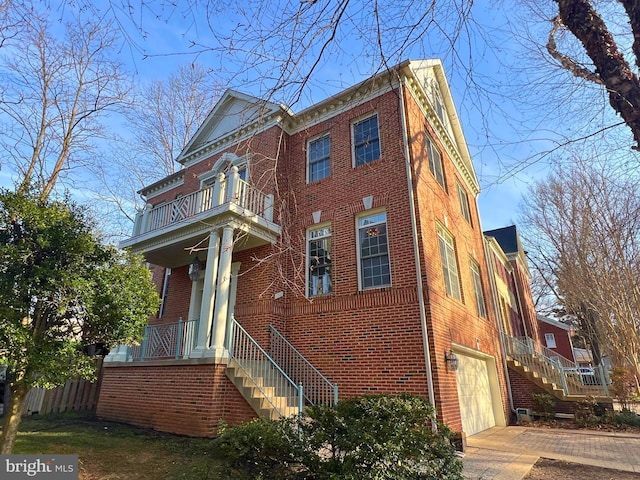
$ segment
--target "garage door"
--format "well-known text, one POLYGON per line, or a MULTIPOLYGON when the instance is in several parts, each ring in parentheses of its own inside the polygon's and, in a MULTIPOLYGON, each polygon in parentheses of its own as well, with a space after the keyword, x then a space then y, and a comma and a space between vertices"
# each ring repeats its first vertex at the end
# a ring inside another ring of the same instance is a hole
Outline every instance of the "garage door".
POLYGON ((457 387, 460 406, 463 431, 469 436, 492 427, 496 424, 492 401, 488 370, 486 361, 478 358, 457 354, 459 361, 459 367, 457 373, 457 387))

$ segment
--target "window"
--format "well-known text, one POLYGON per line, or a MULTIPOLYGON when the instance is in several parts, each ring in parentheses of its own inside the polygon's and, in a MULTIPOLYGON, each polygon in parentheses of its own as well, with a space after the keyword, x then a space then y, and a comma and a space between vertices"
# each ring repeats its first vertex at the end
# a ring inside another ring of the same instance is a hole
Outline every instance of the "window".
POLYGON ((360 269, 360 279, 362 289, 385 287, 391 285, 390 268, 386 220, 386 213, 382 212, 358 218, 358 242, 360 269))
POLYGON ((314 182, 330 176, 330 135, 326 135, 322 137, 308 142, 308 182, 314 182))
POLYGON ((471 224, 471 219, 469 203, 467 194, 463 186, 458 182, 457 184, 458 192, 460 203, 461 211, 464 218, 471 224))
POLYGON ((556 348, 557 346, 554 334, 552 333, 545 333, 545 338, 546 346, 549 348, 556 348))
POLYGON ((360 166, 380 158, 380 147, 378 125, 378 118, 376 114, 365 119, 359 121, 353 124, 353 137, 354 149, 355 167, 360 166))
POLYGON ((447 294, 459 300, 462 300, 459 276, 458 271, 453 237, 446 231, 442 227, 438 227, 438 237, 442 263, 445 288, 447 294))
POLYGON ((429 160, 429 166, 430 170, 440 185, 446 190, 446 185, 444 175, 442 159, 440 152, 432 140, 427 136, 427 152, 429 160))
POLYGON ((472 273, 474 289, 476 301, 477 312, 480 317, 487 318, 487 314, 484 296, 483 291, 479 265, 473 260, 471 262, 471 273, 472 273))
POLYGON ((309 273, 308 292, 309 297, 329 294, 332 288, 331 279, 331 226, 325 226, 308 231, 308 269, 309 273))

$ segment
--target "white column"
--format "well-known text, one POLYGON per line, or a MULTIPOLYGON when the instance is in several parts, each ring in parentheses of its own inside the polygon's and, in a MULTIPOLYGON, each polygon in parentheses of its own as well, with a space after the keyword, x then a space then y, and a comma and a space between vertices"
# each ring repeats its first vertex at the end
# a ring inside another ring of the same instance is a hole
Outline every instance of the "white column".
POLYGON ((226 201, 231 202, 238 201, 239 189, 239 180, 238 167, 234 165, 231 169, 227 177, 227 196, 226 201))
POLYGON ((231 280, 229 298, 227 317, 225 346, 228 350, 230 348, 229 341, 229 336, 231 332, 231 321, 234 316, 234 311, 237 293, 237 283, 238 275, 241 264, 241 262, 234 262, 231 266, 231 280))
POLYGON ((224 196, 225 195, 224 191, 225 187, 224 188, 225 177, 224 173, 220 172, 217 176, 215 181, 213 190, 211 203, 210 208, 212 208, 216 206, 221 205, 225 203, 224 196))
POLYGON ((215 352, 215 357, 225 357, 229 355, 225 350, 225 340, 230 288, 232 255, 233 251, 233 237, 234 229, 230 226, 224 226, 223 231, 217 288, 215 296, 215 305, 212 336, 211 347, 215 352))
POLYGON ((220 239, 218 230, 213 230, 210 234, 207 256, 201 305, 198 335, 196 345, 189 357, 206 357, 213 356, 213 352, 210 351, 210 335, 213 318, 213 306, 216 295, 215 286, 218 272, 219 250, 220 239))
POLYGON ((105 362, 121 362, 130 361, 129 351, 129 347, 125 345, 121 344, 116 346, 116 348, 110 351, 110 352, 104 359, 105 362))

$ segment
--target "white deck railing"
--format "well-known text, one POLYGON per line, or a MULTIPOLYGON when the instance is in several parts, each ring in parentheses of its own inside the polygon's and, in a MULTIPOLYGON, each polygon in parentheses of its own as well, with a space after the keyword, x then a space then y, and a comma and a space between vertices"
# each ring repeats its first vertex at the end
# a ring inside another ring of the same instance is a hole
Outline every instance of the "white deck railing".
POLYGON ((193 218, 202 213, 224 204, 233 203, 244 209, 250 215, 256 215, 269 221, 273 221, 273 195, 264 193, 239 178, 236 167, 225 177, 222 173, 217 177, 214 184, 180 197, 174 200, 152 208, 146 208, 137 214, 133 232, 133 236, 158 230, 193 218))

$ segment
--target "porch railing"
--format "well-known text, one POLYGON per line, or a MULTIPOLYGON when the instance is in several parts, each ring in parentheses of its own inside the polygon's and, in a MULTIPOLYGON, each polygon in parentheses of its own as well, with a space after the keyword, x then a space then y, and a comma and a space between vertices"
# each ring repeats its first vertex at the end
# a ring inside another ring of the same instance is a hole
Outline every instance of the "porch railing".
POLYGON ((180 358, 187 356, 195 346, 197 338, 199 320, 184 321, 180 318, 177 323, 145 326, 144 336, 141 345, 130 347, 130 352, 131 358, 135 361, 140 361, 156 359, 180 358))
POLYGON ((532 338, 517 338, 501 333, 506 355, 517 361, 563 389, 565 395, 582 395, 609 396, 606 376, 602 367, 593 368, 593 374, 583 374, 575 363, 544 347, 538 351, 532 338))
POLYGON ((174 200, 152 208, 148 208, 138 213, 133 230, 133 236, 157 230, 192 218, 199 214, 224 204, 233 203, 253 214, 264 218, 269 221, 273 221, 273 195, 266 194, 239 178, 238 174, 233 172, 225 177, 222 175, 217 178, 214 184, 180 197, 174 200))
POLYGON ((303 386, 294 382, 269 355, 247 332, 236 320, 232 319, 229 335, 228 348, 230 355, 238 364, 243 371, 251 378, 266 400, 282 416, 287 415, 279 402, 274 401, 275 397, 287 398, 287 406, 296 407, 299 414, 303 412, 303 386))
POLYGON ((337 384, 333 384, 296 349, 272 324, 270 327, 270 355, 294 382, 304 386, 304 397, 309 404, 322 404, 332 406, 338 402, 338 388, 337 384))

